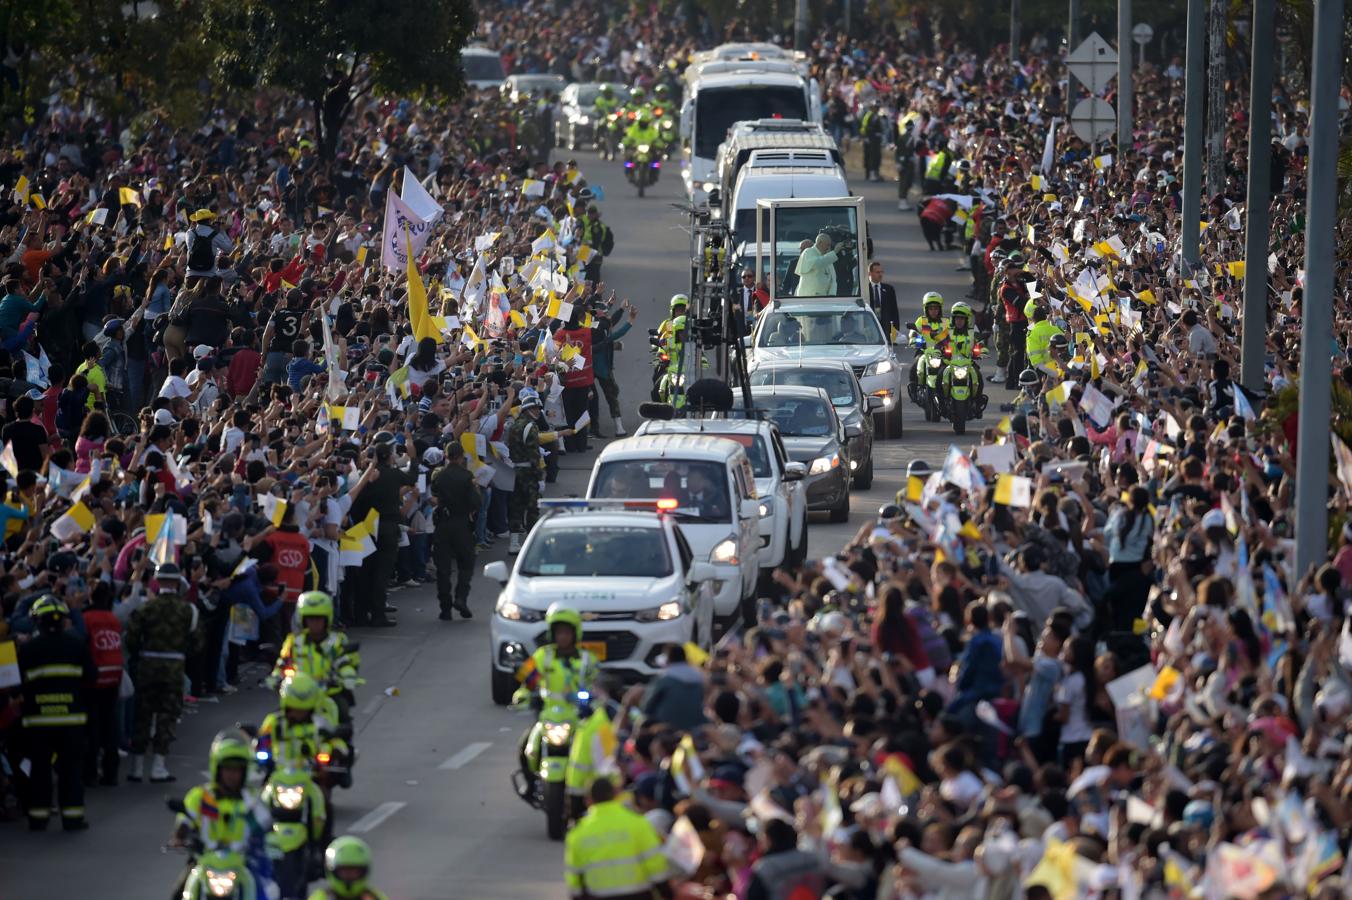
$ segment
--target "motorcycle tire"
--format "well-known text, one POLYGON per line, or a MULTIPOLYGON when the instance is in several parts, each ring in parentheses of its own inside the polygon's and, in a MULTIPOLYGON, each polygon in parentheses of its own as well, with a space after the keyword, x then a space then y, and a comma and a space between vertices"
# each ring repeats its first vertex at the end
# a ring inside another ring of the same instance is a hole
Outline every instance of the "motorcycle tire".
POLYGON ((644 197, 646 185, 646 175, 641 173, 636 177, 637 193, 640 198, 644 197))
POLYGON ((950 416, 955 434, 960 435, 965 434, 968 415, 968 400, 950 400, 950 407, 951 409, 950 416))
POLYGON ((933 392, 929 392, 926 398, 926 408, 925 413, 926 421, 935 422, 939 421, 942 417, 937 396, 933 392))
POLYGON ((306 847, 303 846, 299 849, 288 853, 274 862, 272 876, 284 900, 292 900, 296 898, 305 899, 310 874, 307 870, 306 847))
POLYGON ((565 785, 562 781, 546 783, 543 788, 543 803, 549 840, 562 841, 565 835, 567 823, 567 799, 565 785))

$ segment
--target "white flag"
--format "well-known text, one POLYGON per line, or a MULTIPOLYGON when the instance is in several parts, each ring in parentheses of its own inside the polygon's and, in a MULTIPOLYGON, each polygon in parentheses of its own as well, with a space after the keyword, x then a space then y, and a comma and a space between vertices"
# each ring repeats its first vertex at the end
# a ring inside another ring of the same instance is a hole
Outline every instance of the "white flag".
POLYGON ((391 271, 402 272, 407 269, 407 242, 411 242, 414 255, 419 253, 426 244, 431 234, 432 224, 419 217, 404 200, 391 191, 387 191, 387 196, 381 258, 382 266, 391 271))
POLYGON ((1039 169, 1044 175, 1051 172, 1054 160, 1055 133, 1059 119, 1053 117, 1049 124, 1047 135, 1045 141, 1043 153, 1039 169))
POLYGON ((337 401, 344 395, 344 380, 341 376, 341 370, 337 347, 334 341, 327 314, 320 315, 326 361, 327 381, 325 392, 326 398, 331 401, 337 401))
POLYGON ((423 186, 411 170, 406 166, 404 170, 403 180, 400 193, 400 198, 422 221, 431 224, 441 217, 443 209, 423 186))

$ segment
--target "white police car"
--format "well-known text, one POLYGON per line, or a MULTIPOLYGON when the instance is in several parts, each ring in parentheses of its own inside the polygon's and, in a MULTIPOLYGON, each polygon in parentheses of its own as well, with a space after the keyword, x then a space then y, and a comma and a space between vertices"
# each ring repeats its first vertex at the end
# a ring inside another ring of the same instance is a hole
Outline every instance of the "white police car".
POLYGON ((706 649, 711 647, 714 609, 709 584, 717 574, 709 563, 696 560, 674 516, 658 508, 663 501, 607 500, 543 500, 541 518, 529 534, 510 572, 505 561, 486 564, 483 575, 503 585, 490 624, 491 690, 494 703, 507 705, 516 689, 515 671, 535 649, 550 640, 544 622, 546 609, 556 601, 577 609, 583 620, 582 646, 596 656, 603 668, 632 681, 652 676, 661 668, 658 659, 666 644, 692 642, 706 649))

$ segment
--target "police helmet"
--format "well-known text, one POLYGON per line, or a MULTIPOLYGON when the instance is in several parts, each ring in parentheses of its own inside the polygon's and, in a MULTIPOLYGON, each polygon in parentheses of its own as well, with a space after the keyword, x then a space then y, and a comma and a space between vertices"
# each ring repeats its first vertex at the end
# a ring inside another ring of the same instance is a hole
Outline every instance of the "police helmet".
POLYGON ((944 300, 941 294, 935 291, 930 291, 925 294, 922 301, 922 309, 928 311, 928 307, 932 304, 939 304, 941 313, 944 300))
POLYGON ((297 671, 286 678, 282 683, 280 689, 281 706, 283 710, 293 709, 300 710, 314 710, 320 702, 320 687, 317 681, 307 673, 297 671))
POLYGON ((236 729, 227 729, 218 733, 213 740, 209 752, 209 775, 213 782, 219 781, 219 772, 222 765, 237 763, 247 769, 252 756, 250 742, 242 732, 236 729))
POLYGON ((683 293, 676 293, 671 296, 669 303, 669 308, 673 313, 677 307, 688 307, 689 303, 689 298, 687 294, 683 293))
POLYGON ((559 602, 555 602, 549 606, 546 612, 546 621, 547 627, 552 638, 555 626, 562 624, 570 625, 574 630, 576 640, 580 640, 582 633, 582 618, 578 611, 559 602))
POLYGON ((340 898, 354 898, 366 895, 366 889, 372 863, 372 853, 369 846, 362 840, 354 836, 344 835, 334 840, 325 851, 324 860, 326 878, 332 891, 340 898), (360 869, 360 876, 351 880, 345 880, 339 876, 339 869, 360 869))
POLYGON ((1068 341, 1065 335, 1061 334, 1056 334, 1051 337, 1050 342, 1051 347, 1058 350, 1065 350, 1068 345, 1068 341))
POLYGON ((307 617, 323 617, 328 625, 332 626, 334 615, 333 598, 325 591, 313 590, 302 593, 298 598, 296 615, 299 621, 304 622, 307 617))
POLYGON ((879 508, 877 516, 880 521, 889 521, 900 517, 902 513, 901 509, 896 503, 883 505, 879 508))
POLYGON ((908 478, 912 477, 927 478, 933 471, 929 464, 925 461, 920 459, 915 459, 908 464, 907 471, 908 478))
POLYGON ((1031 368, 1026 368, 1018 375, 1018 382, 1021 387, 1029 387, 1036 386, 1040 381, 1038 374, 1031 368))

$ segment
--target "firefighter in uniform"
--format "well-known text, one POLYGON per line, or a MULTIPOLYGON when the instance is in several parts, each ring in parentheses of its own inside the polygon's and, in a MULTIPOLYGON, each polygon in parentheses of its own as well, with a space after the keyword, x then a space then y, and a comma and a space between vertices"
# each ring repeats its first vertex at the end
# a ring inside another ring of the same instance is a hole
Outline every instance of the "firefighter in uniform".
POLYGON ((29 765, 26 805, 30 829, 45 830, 51 814, 51 776, 55 767, 62 824, 66 830, 81 830, 87 827, 84 807, 83 758, 87 742, 87 715, 81 698, 86 684, 94 682, 97 672, 86 643, 65 630, 70 612, 62 601, 49 594, 34 601, 29 614, 38 626, 37 635, 17 648, 23 695, 22 722, 25 740, 25 752, 29 765))
POLYGON ((333 631, 334 605, 330 595, 322 591, 307 591, 299 596, 295 615, 301 630, 289 634, 283 643, 273 670, 268 680, 268 688, 277 689, 285 678, 294 672, 302 672, 314 678, 334 700, 339 722, 345 723, 350 720, 350 710, 356 688, 361 681, 358 676, 360 657, 358 652, 350 648, 346 633, 333 631))
POLYGON ((473 618, 468 603, 476 555, 476 544, 473 528, 482 501, 478 487, 464 463, 464 451, 459 443, 447 444, 444 456, 444 463, 433 475, 430 484, 431 492, 436 501, 434 516, 433 554, 436 565, 440 620, 450 621, 455 611, 466 619, 473 618), (451 574, 454 566, 456 576, 453 594, 451 574))
POLYGON ((345 835, 334 840, 327 848, 324 856, 325 884, 310 894, 308 900, 386 900, 385 894, 367 885, 372 863, 372 854, 369 846, 362 839, 345 835))
POLYGON ((133 613, 127 625, 126 644, 133 665, 136 705, 135 724, 131 745, 132 757, 128 781, 139 782, 144 778, 144 756, 153 739, 154 756, 150 778, 152 782, 174 781, 174 776, 166 769, 165 758, 173 741, 177 722, 182 710, 185 659, 196 623, 196 609, 179 594, 187 584, 176 564, 162 563, 155 569, 156 594, 133 613))
POLYGON ((599 779, 592 784, 589 793, 590 807, 587 813, 568 834, 565 841, 565 878, 570 896, 576 900, 587 898, 617 898, 621 900, 651 900, 654 890, 665 899, 673 896, 669 881, 671 875, 661 839, 648 819, 627 807, 617 799, 615 786, 608 779, 599 779))

